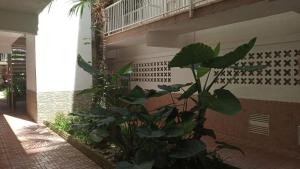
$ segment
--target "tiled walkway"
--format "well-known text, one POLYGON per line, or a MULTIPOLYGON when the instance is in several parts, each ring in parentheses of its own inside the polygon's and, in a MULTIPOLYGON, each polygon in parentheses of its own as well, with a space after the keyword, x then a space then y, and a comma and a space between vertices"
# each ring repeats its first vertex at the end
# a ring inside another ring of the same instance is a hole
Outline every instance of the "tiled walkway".
POLYGON ((102 169, 76 149, 45 127, 42 127, 30 121, 26 116, 18 114, 18 115, 3 114, 4 108, 0 104, 0 169, 102 169))

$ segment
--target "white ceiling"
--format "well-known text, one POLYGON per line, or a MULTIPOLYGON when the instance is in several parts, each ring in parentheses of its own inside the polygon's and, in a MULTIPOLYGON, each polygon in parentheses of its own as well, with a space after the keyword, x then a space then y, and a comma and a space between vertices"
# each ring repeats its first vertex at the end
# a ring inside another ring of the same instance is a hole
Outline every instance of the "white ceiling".
POLYGON ((23 35, 24 34, 11 32, 1 31, 0 29, 0 53, 9 53, 11 50, 11 46, 17 39, 23 35))
POLYGON ((19 12, 26 13, 38 14, 51 0, 0 0, 0 10, 13 11, 19 12))

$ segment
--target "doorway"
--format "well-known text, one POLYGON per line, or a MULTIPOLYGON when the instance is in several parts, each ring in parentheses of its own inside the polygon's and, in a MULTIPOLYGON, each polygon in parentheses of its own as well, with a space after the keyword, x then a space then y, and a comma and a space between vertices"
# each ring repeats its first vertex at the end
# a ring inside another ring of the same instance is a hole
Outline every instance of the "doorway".
POLYGON ((1 72, 0 89, 0 109, 4 111, 12 113, 19 112, 26 112, 26 39, 23 37, 19 38, 13 43, 11 51, 9 54, 5 53, 0 54, 0 68, 1 72))

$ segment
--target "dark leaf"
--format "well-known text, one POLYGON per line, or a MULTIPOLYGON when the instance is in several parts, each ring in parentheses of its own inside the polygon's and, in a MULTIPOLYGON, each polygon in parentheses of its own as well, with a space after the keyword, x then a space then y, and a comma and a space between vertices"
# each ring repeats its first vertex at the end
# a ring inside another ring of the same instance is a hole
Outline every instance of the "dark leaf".
POLYGON ((98 124, 98 126, 108 125, 112 123, 116 120, 115 117, 111 116, 109 116, 105 118, 100 120, 98 124))
POLYGON ((191 85, 191 83, 186 83, 188 84, 181 84, 167 85, 158 85, 158 88, 164 91, 166 91, 170 93, 172 92, 176 92, 180 91, 181 88, 191 85))
POLYGON ((146 100, 146 95, 144 90, 139 86, 134 86, 136 87, 132 90, 130 92, 127 96, 121 97, 120 100, 126 103, 131 104, 139 104, 143 105, 146 100))
POLYGON ((219 55, 221 47, 221 45, 222 44, 218 43, 214 50, 215 57, 217 57, 219 55))
POLYGON ((204 62, 214 57, 214 52, 212 48, 202 43, 194 43, 196 44, 192 44, 185 47, 178 53, 175 56, 171 61, 169 65, 171 67, 185 67, 187 66, 199 64, 204 62))
POLYGON ((85 71, 92 75, 100 75, 100 71, 92 67, 92 65, 91 65, 82 58, 81 55, 78 55, 77 58, 78 65, 85 71))
POLYGON ((193 119, 195 115, 196 114, 192 111, 189 111, 185 112, 180 112, 180 117, 182 120, 183 121, 189 121, 193 119))
POLYGON ((177 125, 184 130, 184 134, 190 134, 196 126, 196 122, 194 121, 189 120, 184 122, 183 122, 177 125))
POLYGON ((152 89, 150 90, 146 90, 146 96, 147 98, 158 97, 163 96, 167 94, 169 94, 169 92, 167 91, 157 91, 152 89))
POLYGON ((196 71, 197 71, 197 77, 200 78, 207 74, 211 69, 212 68, 208 68, 200 66, 199 66, 196 71))
POLYGON ((205 151, 206 147, 204 143, 200 141, 196 140, 188 140, 190 141, 185 141, 181 143, 177 144, 176 148, 175 149, 170 155, 171 158, 175 158, 179 159, 190 158, 204 151, 205 151))
POLYGON ((242 71, 250 71, 248 72, 258 71, 262 70, 268 67, 267 65, 257 65, 253 66, 231 66, 231 68, 242 71))
POLYGON ((111 107, 110 110, 115 113, 117 113, 121 115, 125 116, 129 115, 129 112, 127 108, 115 107, 111 107))
POLYGON ((132 72, 132 63, 128 63, 130 64, 127 64, 123 66, 113 74, 112 79, 115 83, 118 79, 120 77, 126 74, 128 74, 132 72))
POLYGON ((190 97, 196 92, 198 91, 197 86, 197 84, 195 83, 187 89, 178 99, 180 100, 184 99, 188 99, 190 97))
POLYGON ((146 95, 144 89, 139 86, 135 86, 135 88, 131 90, 129 94, 128 93, 127 97, 134 98, 146 98, 146 95))
POLYGON ((109 132, 108 134, 107 130, 100 128, 93 130, 90 134, 90 139, 93 141, 98 143, 102 141, 104 138, 109 136, 109 132))
POLYGON ((137 98, 123 97, 118 98, 125 103, 135 105, 144 105, 144 104, 146 100, 146 98, 137 98))
POLYGON ((212 99, 210 104, 209 107, 210 108, 215 111, 228 115, 234 115, 242 111, 240 102, 229 90, 221 89, 216 89, 214 93, 214 99, 212 99))
POLYGON ((141 149, 137 151, 135 155, 135 159, 134 157, 136 163, 139 164, 141 164, 147 162, 154 160, 153 159, 152 153, 149 152, 143 149, 141 149))
POLYGON ((157 138, 161 137, 165 135, 165 132, 162 130, 158 130, 160 129, 153 130, 147 127, 141 127, 137 129, 137 133, 139 137, 144 138, 157 138))
POLYGON ((164 118, 168 118, 176 108, 171 106, 166 106, 162 108, 157 111, 153 116, 153 121, 155 121, 155 122, 160 120, 164 118))
POLYGON ((165 130, 166 134, 165 137, 173 138, 176 137, 181 137, 185 135, 185 133, 184 129, 178 126, 172 126, 165 130))
POLYGON ((256 38, 254 38, 248 43, 240 46, 233 51, 228 53, 223 56, 219 57, 215 57, 204 63, 203 66, 210 68, 225 68, 230 66, 234 64, 238 61, 246 57, 246 56, 250 50, 254 47, 256 40, 256 38))

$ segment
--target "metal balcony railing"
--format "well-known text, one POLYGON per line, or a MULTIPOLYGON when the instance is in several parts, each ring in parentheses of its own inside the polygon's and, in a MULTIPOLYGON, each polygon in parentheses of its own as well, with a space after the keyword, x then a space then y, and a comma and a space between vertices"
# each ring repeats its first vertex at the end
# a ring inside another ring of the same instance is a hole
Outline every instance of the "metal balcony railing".
POLYGON ((7 54, 0 53, 0 62, 7 62, 7 54))
POLYGON ((105 9, 107 19, 105 27, 105 31, 106 35, 108 35, 125 30, 138 25, 147 23, 167 17, 187 11, 192 8, 211 4, 222 0, 121 0, 116 2, 105 9))

